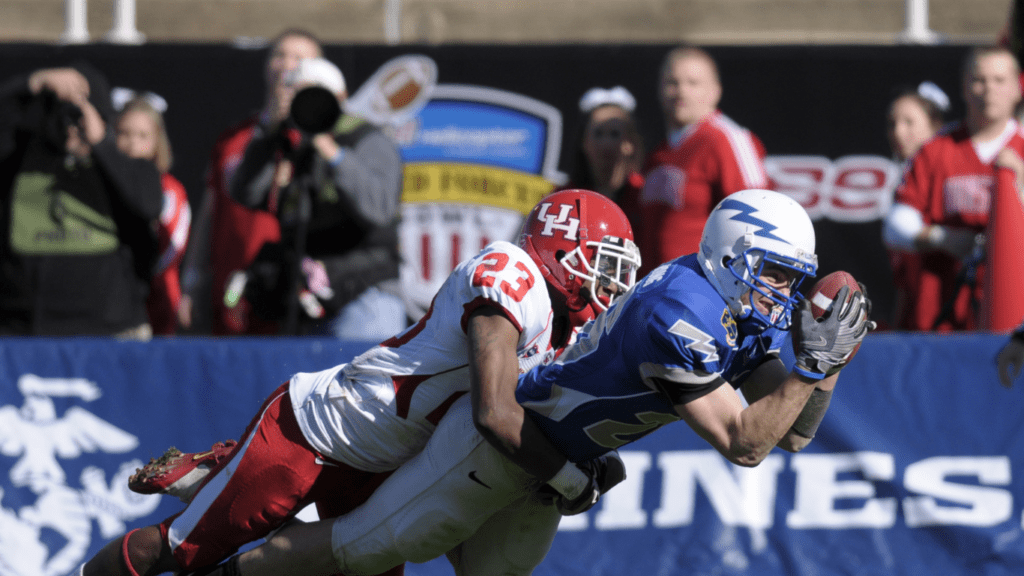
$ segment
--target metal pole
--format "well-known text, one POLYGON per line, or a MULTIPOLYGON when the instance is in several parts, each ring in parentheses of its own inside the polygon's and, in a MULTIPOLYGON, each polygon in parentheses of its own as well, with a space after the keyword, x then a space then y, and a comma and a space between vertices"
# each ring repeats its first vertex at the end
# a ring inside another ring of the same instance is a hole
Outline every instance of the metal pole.
POLYGON ((929 29, 928 25, 929 13, 929 0, 905 0, 905 28, 898 36, 898 41, 902 43, 917 44, 937 44, 941 39, 939 34, 929 29))
POLYGON ((136 0, 115 0, 113 6, 112 24, 111 28, 104 37, 106 41, 118 44, 141 44, 145 42, 145 35, 136 29, 136 0))
POLYGON ((65 28, 59 39, 60 44, 79 44, 88 43, 90 39, 87 27, 87 0, 65 0, 65 28))
POLYGON ((388 45, 396 45, 400 43, 401 39, 401 4, 402 0, 385 0, 384 9, 384 34, 385 40, 388 45))

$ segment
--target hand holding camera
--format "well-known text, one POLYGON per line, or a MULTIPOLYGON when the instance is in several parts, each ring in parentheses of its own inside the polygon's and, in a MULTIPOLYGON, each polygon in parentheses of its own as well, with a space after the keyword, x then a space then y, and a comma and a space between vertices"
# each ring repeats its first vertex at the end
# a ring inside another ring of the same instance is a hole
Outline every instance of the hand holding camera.
POLYGON ((88 99, 90 89, 88 81, 84 75, 74 68, 53 68, 38 70, 30 75, 28 82, 29 91, 33 94, 38 94, 47 89, 55 93, 59 99, 70 102, 75 102, 80 99, 88 99))

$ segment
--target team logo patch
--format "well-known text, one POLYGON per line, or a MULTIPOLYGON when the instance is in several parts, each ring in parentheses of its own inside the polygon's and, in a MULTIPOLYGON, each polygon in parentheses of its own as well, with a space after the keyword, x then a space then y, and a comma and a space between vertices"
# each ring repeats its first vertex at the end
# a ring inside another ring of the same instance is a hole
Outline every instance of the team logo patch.
POLYGON ((726 344, 735 347, 738 335, 738 327, 729 309, 725 307, 721 319, 721 323, 726 332, 726 344))
POLYGON ((573 206, 569 204, 563 204, 559 205, 557 214, 551 213, 552 203, 547 202, 540 204, 540 208, 537 214, 537 220, 545 223, 544 227, 540 233, 543 236, 554 236, 555 229, 563 231, 565 240, 574 241, 578 239, 578 232, 580 224, 579 218, 575 218, 570 216, 573 206))

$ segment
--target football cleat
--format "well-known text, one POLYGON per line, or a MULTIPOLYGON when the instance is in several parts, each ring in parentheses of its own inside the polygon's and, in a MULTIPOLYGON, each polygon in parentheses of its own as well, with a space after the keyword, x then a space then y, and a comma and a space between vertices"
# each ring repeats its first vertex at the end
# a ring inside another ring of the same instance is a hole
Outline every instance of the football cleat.
POLYGON ((183 453, 175 447, 170 448, 158 458, 152 460, 142 468, 138 468, 128 481, 129 490, 142 494, 168 494, 176 497, 186 504, 190 502, 198 488, 212 469, 226 459, 237 443, 234 439, 215 443, 209 451, 198 453, 183 453))

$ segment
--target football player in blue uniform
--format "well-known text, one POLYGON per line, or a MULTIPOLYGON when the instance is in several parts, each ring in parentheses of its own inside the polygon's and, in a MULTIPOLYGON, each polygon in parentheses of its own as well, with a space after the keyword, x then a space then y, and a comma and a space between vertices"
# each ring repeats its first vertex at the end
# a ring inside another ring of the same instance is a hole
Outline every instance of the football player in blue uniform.
MULTIPOLYGON (((757 466, 775 446, 794 452, 808 445, 825 413, 840 370, 872 326, 866 293, 843 287, 836 296, 836 304, 819 319, 798 293, 800 284, 817 273, 813 224, 800 205, 782 193, 748 189, 729 196, 716 207, 706 223, 699 252, 669 262, 654 270, 579 333, 577 342, 556 362, 521 375, 514 397, 532 420, 569 459, 567 466, 597 462, 606 463, 594 476, 605 491, 624 476, 612 451, 671 422, 683 420, 730 461, 743 466, 757 466), (791 371, 784 365, 778 352, 790 336, 797 361, 791 371)), ((568 501, 501 455, 475 431, 470 398, 462 398, 441 421, 424 451, 397 470, 363 506, 340 518, 291 527, 224 568, 222 574, 373 574, 405 561, 423 562, 447 552, 458 574, 529 574, 545 555, 557 529, 559 514, 580 513, 596 503, 596 496, 568 501)))

